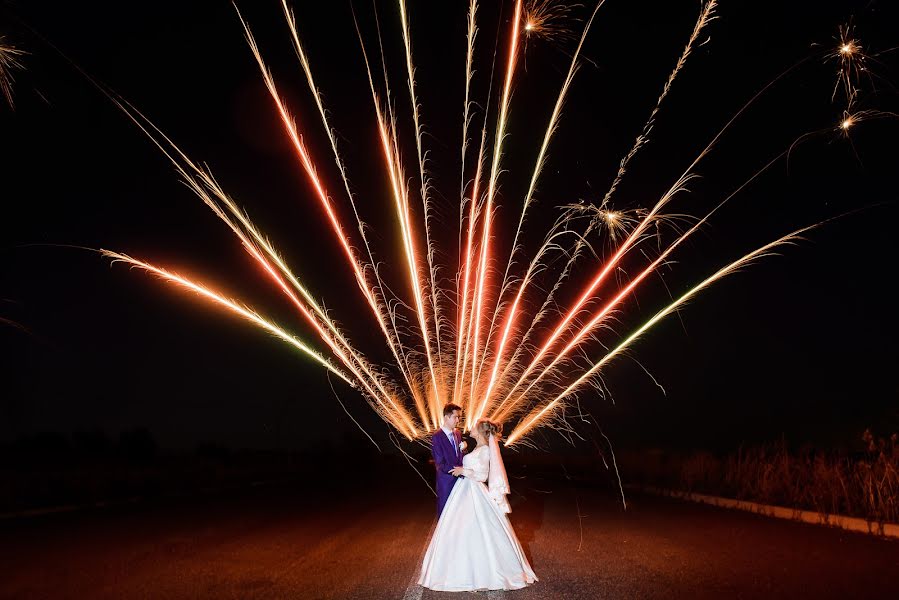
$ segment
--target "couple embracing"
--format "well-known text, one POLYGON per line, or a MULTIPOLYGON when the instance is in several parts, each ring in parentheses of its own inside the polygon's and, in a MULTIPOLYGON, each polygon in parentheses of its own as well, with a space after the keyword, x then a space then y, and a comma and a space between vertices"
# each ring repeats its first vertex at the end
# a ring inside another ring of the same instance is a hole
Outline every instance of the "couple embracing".
POLYGON ((423 561, 419 584, 430 589, 444 591, 506 590, 522 588, 538 580, 527 560, 506 514, 512 511, 506 498, 510 490, 499 448, 501 426, 485 419, 477 422, 470 432, 476 446, 465 455, 466 445, 457 427, 463 410, 458 406, 448 403, 443 409, 443 426, 433 434, 431 445, 436 471, 438 521, 423 561))

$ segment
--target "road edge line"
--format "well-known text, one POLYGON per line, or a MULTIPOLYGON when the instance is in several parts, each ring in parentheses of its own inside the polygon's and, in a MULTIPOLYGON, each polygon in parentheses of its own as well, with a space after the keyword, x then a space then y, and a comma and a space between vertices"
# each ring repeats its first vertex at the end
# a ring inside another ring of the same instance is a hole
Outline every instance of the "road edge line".
POLYGON ((657 495, 665 496, 727 508, 742 510, 764 516, 838 528, 850 531, 879 536, 899 539, 899 524, 883 523, 860 518, 764 504, 754 502, 657 487, 626 484, 627 488, 657 495))

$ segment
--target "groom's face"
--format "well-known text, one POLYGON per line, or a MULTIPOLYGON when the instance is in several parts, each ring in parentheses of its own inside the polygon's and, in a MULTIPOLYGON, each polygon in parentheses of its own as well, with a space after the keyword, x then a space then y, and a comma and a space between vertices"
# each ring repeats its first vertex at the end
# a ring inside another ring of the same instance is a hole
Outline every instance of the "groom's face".
POLYGON ((444 424, 448 429, 452 429, 456 428, 458 424, 461 417, 461 410, 454 410, 451 414, 444 417, 444 424))

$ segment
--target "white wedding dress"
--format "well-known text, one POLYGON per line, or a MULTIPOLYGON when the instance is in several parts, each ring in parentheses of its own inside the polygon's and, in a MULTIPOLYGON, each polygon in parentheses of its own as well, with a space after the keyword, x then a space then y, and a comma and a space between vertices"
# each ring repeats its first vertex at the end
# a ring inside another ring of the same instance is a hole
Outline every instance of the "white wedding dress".
POLYGON ((440 517, 424 558, 419 583, 426 588, 441 591, 508 590, 522 588, 538 580, 529 563, 505 513, 511 511, 504 495, 509 491, 496 440, 490 439, 490 445, 480 446, 463 458, 464 477, 456 481, 440 517), (490 474, 491 454, 495 456, 502 475, 490 474), (490 492, 484 483, 489 476, 493 488, 490 492))

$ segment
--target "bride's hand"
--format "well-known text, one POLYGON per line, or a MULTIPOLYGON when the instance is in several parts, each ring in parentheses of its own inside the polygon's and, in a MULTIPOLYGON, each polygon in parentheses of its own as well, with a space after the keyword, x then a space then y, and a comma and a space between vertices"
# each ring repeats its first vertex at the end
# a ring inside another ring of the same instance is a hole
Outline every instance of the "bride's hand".
POLYGON ((455 467, 449 471, 450 474, 457 477, 462 476, 464 471, 463 467, 455 467))

